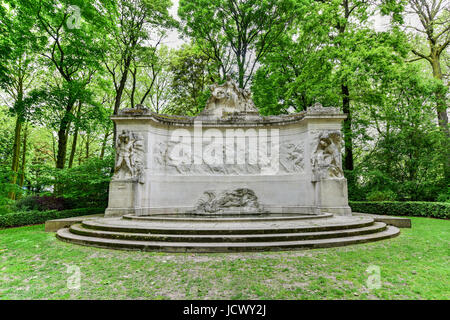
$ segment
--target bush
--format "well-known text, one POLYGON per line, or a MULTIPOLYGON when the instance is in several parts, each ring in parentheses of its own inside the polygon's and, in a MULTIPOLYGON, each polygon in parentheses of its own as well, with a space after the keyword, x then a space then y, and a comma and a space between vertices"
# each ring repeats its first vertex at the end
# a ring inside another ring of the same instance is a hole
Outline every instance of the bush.
POLYGON ((395 201, 397 196, 396 193, 390 190, 384 190, 382 191, 373 191, 369 193, 366 197, 367 201, 395 201))
POLYGON ((441 202, 445 202, 450 203, 450 187, 448 187, 446 192, 439 194, 438 199, 437 197, 437 201, 441 202))
POLYGON ((27 225, 40 224, 44 223, 48 220, 57 219, 67 218, 86 215, 97 214, 102 213, 106 210, 103 208, 80 208, 82 209, 77 209, 58 211, 59 210, 41 211, 36 211, 38 210, 30 211, 16 212, 7 214, 0 216, 0 228, 15 227, 23 226, 27 225))
POLYGON ((382 215, 405 216, 434 217, 432 218, 450 219, 450 203, 436 202, 414 202, 410 201, 406 202, 382 201, 378 202, 368 202, 350 201, 349 204, 353 212, 357 212, 382 215))
POLYGON ((28 196, 17 201, 16 206, 18 211, 27 211, 34 210, 43 211, 56 210, 60 211, 74 208, 73 207, 73 204, 68 200, 64 198, 52 196, 28 196))
MULTIPOLYGON (((114 159, 110 158, 102 160, 93 158, 87 161, 81 165, 73 168, 60 169, 50 168, 43 168, 44 173, 40 181, 42 189, 49 189, 55 186, 55 194, 59 194, 61 197, 54 197, 54 205, 62 204, 63 209, 94 207, 106 207, 108 200, 108 190, 111 177, 111 169, 114 163, 114 159), (60 199, 64 196, 64 201, 60 199)), ((50 209, 57 209, 57 207, 49 208, 50 209)))

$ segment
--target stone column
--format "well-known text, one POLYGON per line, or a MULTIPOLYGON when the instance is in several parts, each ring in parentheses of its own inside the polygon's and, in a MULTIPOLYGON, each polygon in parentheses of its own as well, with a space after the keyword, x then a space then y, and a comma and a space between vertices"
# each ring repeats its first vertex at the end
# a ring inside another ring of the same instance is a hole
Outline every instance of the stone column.
POLYGON ((136 197, 135 195, 138 188, 138 182, 131 180, 114 180, 110 182, 109 193, 108 207, 105 213, 105 217, 122 216, 128 214, 135 214, 136 201, 136 197))
POLYGON ((105 213, 105 217, 122 216, 128 214, 140 214, 141 209, 140 190, 144 182, 144 141, 141 135, 127 130, 122 130, 118 136, 116 144, 116 149, 115 172, 109 187, 109 194, 108 207, 105 213))
POLYGON ((307 122, 309 146, 309 155, 310 161, 311 179, 315 192, 315 213, 332 213, 340 215, 351 215, 351 210, 348 204, 348 200, 347 181, 344 176, 342 168, 341 144, 342 138, 341 128, 342 122, 346 117, 339 109, 322 107, 319 103, 313 107, 308 109, 305 119, 307 122))

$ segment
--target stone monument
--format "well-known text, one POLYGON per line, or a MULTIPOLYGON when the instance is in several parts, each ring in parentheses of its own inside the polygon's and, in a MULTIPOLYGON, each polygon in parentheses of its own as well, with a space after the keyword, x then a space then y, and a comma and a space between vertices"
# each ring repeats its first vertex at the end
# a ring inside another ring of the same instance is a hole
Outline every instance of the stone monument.
POLYGON ((109 204, 104 217, 88 218, 56 231, 58 239, 76 244, 117 249, 174 252, 226 252, 288 250, 333 247, 381 240, 397 236, 400 229, 369 217, 352 215, 347 198, 347 182, 343 174, 341 154, 342 144, 341 123, 347 117, 337 109, 315 105, 304 112, 265 117, 259 115, 248 91, 241 89, 229 78, 224 84, 211 86, 212 94, 204 110, 196 117, 184 117, 155 114, 142 106, 123 110, 112 118, 117 127, 115 172, 109 189, 109 204))
POLYGON ((322 212, 328 212, 340 215, 351 215, 347 197, 347 182, 342 171, 341 148, 341 124, 346 116, 337 109, 316 104, 305 112, 266 117, 260 116, 249 91, 238 88, 235 82, 229 78, 224 84, 211 86, 211 96, 204 110, 196 117, 171 116, 156 114, 141 106, 131 109, 124 109, 111 119, 116 123, 118 135, 116 145, 117 151, 115 173, 110 185, 109 204, 105 216, 144 215, 168 213, 227 214, 288 213, 316 214, 322 212))

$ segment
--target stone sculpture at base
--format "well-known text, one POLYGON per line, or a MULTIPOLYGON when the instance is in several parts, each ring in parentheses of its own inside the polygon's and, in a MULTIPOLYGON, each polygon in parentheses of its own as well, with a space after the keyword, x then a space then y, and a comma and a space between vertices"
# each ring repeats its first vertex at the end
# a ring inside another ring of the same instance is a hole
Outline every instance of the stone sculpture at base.
POLYGON ((213 191, 206 191, 203 196, 198 202, 196 208, 188 213, 193 214, 207 215, 210 214, 251 214, 259 214, 264 213, 263 207, 260 204, 257 197, 253 191, 246 188, 223 191, 218 195, 213 191))
POLYGON ((224 84, 211 86, 212 94, 204 110, 196 117, 173 116, 156 114, 141 106, 131 109, 121 110, 118 115, 112 117, 118 132, 115 174, 110 184, 109 203, 105 216, 142 215, 172 213, 226 214, 231 213, 295 213, 312 214, 327 212, 344 215, 351 214, 347 197, 347 183, 342 171, 341 148, 341 123, 347 117, 337 109, 315 105, 306 111, 290 114, 264 117, 259 114, 251 98, 250 92, 239 88, 229 77, 224 84))

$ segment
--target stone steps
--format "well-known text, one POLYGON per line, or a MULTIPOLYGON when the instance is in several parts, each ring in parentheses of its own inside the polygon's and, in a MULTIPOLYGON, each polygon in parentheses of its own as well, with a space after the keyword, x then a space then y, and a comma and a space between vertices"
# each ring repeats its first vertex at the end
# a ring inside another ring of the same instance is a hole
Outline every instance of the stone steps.
POLYGON ((386 229, 386 224, 382 223, 374 223, 372 226, 350 229, 330 231, 295 233, 278 233, 256 234, 242 234, 220 235, 178 234, 164 234, 142 233, 135 233, 111 231, 105 231, 86 228, 79 224, 74 225, 70 227, 70 232, 77 235, 83 236, 125 240, 145 241, 178 242, 197 242, 201 243, 206 242, 254 242, 287 241, 295 241, 345 237, 347 237, 381 232, 386 229))
POLYGON ((197 216, 195 217, 191 216, 173 215, 168 214, 162 215, 142 216, 126 215, 122 218, 126 220, 141 221, 149 221, 153 222, 157 221, 168 222, 193 222, 197 223, 202 222, 229 223, 236 222, 240 223, 245 222, 282 221, 295 221, 304 220, 321 219, 330 218, 334 215, 327 213, 318 215, 306 214, 302 215, 296 214, 277 214, 263 215, 255 217, 248 217, 244 216, 236 217, 219 217, 197 216))
POLYGON ((330 223, 326 220, 322 220, 316 224, 315 221, 306 221, 301 224, 297 224, 286 221, 276 223, 250 222, 246 223, 242 222, 236 222, 225 224, 200 222, 196 223, 175 223, 165 222, 157 224, 155 223, 126 223, 123 221, 120 223, 105 223, 100 220, 88 220, 82 222, 82 228, 116 232, 133 233, 162 234, 208 235, 229 235, 262 234, 268 234, 316 232, 352 229, 368 227, 374 224, 373 218, 359 218, 352 221, 344 221, 341 223, 330 223))
POLYGON ((366 235, 362 235, 350 237, 296 241, 268 242, 255 242, 233 243, 228 242, 206 243, 178 242, 135 241, 131 240, 122 240, 83 236, 71 233, 69 229, 60 229, 57 233, 58 239, 73 243, 105 248, 131 250, 173 252, 194 252, 198 253, 231 252, 273 251, 335 247, 377 241, 394 237, 399 234, 399 229, 395 227, 389 226, 384 231, 366 235))
POLYGON ((230 252, 253 251, 269 251, 335 247, 381 240, 397 236, 400 232, 397 228, 367 217, 345 217, 328 215, 321 218, 305 219, 303 215, 289 217, 279 216, 252 218, 245 217, 239 218, 215 218, 201 217, 197 218, 187 217, 173 217, 167 220, 160 217, 146 217, 142 219, 133 217, 121 218, 102 218, 85 220, 80 224, 75 224, 68 228, 62 229, 57 232, 57 239, 78 244, 106 248, 132 250, 175 252, 230 252))

